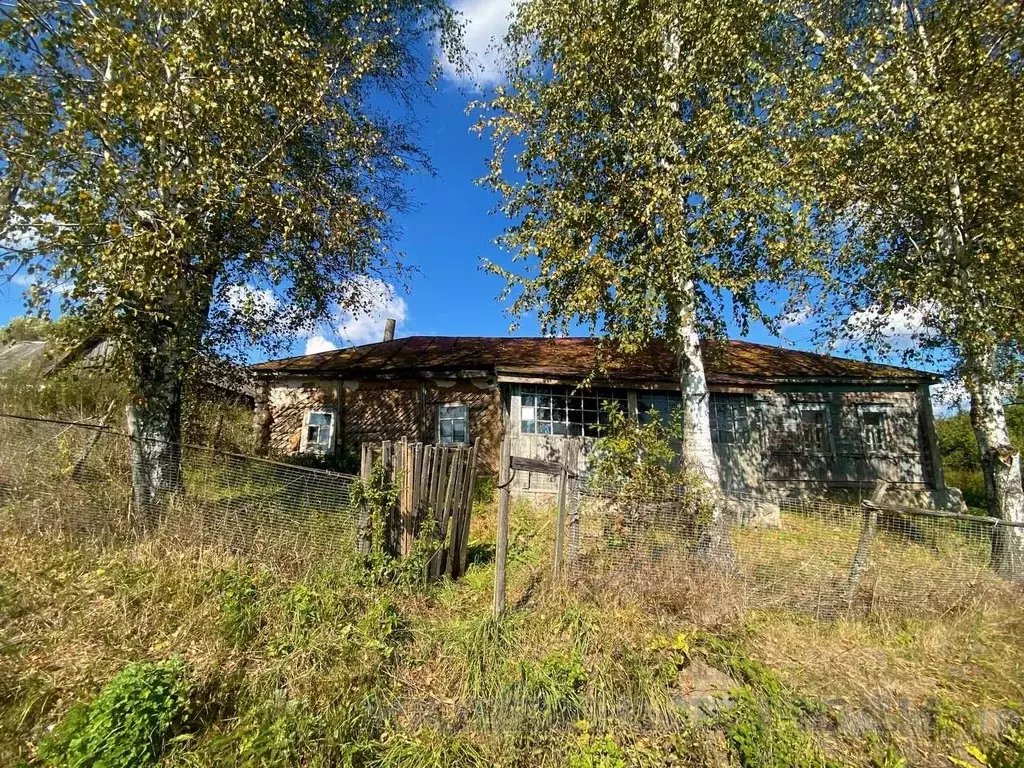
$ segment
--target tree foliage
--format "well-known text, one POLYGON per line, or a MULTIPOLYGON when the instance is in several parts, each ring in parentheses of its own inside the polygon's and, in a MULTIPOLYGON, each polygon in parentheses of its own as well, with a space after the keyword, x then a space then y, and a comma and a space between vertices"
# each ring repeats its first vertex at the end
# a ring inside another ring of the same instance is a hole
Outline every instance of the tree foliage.
POLYGON ((171 346, 175 363, 187 368, 201 350, 233 351, 250 343, 270 344, 317 321, 337 305, 358 312, 364 300, 357 276, 392 273, 400 264, 393 248, 393 216, 407 202, 399 179, 409 168, 426 166, 402 119, 391 117, 383 104, 405 104, 430 77, 417 50, 438 35, 449 45, 458 31, 444 0, 378 2, 257 0, 66 2, 62 0, 21 0, 0 9, 0 236, 0 268, 19 269, 36 280, 28 294, 31 307, 44 312, 55 292, 72 336, 101 335, 115 339, 123 367, 137 379, 146 375, 139 361, 171 346))
POLYGON ((806 37, 785 3, 748 0, 733 3, 620 0, 528 0, 521 4, 506 40, 508 80, 482 108, 480 130, 492 136, 496 150, 485 182, 501 195, 503 213, 513 222, 501 240, 522 268, 489 267, 507 280, 515 314, 538 311, 544 332, 561 332, 578 321, 631 347, 672 331, 672 305, 680 301, 681 284, 693 279, 697 290, 693 317, 706 334, 724 330, 723 312, 732 309, 742 328, 753 319, 770 321, 766 290, 813 265, 812 207, 799 204, 803 160, 794 154, 802 146, 788 140, 790 102, 802 102, 799 83, 787 83, 787 71, 809 54, 806 37))
POLYGON ((876 0, 847 4, 813 5, 806 18, 820 52, 821 106, 814 113, 815 138, 823 147, 819 152, 822 207, 836 228, 832 289, 840 288, 821 308, 829 320, 859 311, 856 337, 867 346, 887 352, 883 331, 893 312, 909 312, 915 337, 906 354, 915 358, 952 359, 956 370, 995 347, 1001 350, 996 370, 1014 363, 1021 344, 1020 315, 1024 299, 1024 139, 1019 127, 1024 121, 1024 10, 1019 2, 988 0, 975 3, 876 0))

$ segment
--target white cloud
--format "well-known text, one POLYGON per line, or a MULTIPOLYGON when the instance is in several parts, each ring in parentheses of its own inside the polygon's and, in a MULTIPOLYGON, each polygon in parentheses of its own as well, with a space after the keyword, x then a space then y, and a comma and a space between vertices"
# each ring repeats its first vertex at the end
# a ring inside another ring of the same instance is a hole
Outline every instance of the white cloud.
POLYGON ((400 327, 408 317, 408 308, 404 299, 396 293, 394 286, 378 278, 364 277, 353 280, 350 290, 353 300, 352 305, 357 308, 341 313, 336 321, 335 331, 340 339, 355 345, 382 341, 387 320, 391 318, 396 320, 396 325, 400 327))
POLYGON ((940 416, 950 415, 966 408, 969 403, 969 395, 962 381, 954 379, 950 379, 931 386, 930 391, 934 412, 940 416))
POLYGON ((896 347, 909 348, 933 337, 935 332, 929 327, 928 318, 935 308, 927 305, 922 307, 908 307, 898 311, 886 314, 881 312, 877 307, 869 307, 852 314, 846 321, 843 336, 847 340, 861 342, 873 337, 877 337, 896 347))
POLYGON ((400 330, 409 315, 407 303, 397 292, 394 286, 383 280, 370 277, 356 277, 343 287, 345 311, 336 307, 333 316, 314 333, 308 336, 306 342, 306 354, 332 350, 344 346, 368 344, 382 341, 388 318, 396 320, 396 330, 400 330))
POLYGON ((229 286, 225 292, 225 300, 233 312, 248 312, 259 317, 268 316, 278 309, 279 301, 271 289, 263 289, 247 284, 229 286))
POLYGON ((444 72, 450 79, 481 85, 489 85, 499 82, 502 78, 502 71, 499 60, 499 47, 509 26, 509 18, 515 0, 459 0, 455 5, 455 10, 460 13, 465 24, 464 42, 470 56, 471 73, 460 73, 450 62, 444 61, 444 72))
POLYGON ((780 326, 783 331, 788 330, 802 326, 809 320, 812 314, 812 310, 809 306, 787 312, 780 320, 780 326))
POLYGON ((338 348, 336 344, 322 335, 314 335, 307 339, 305 347, 305 355, 314 354, 334 350, 338 348))

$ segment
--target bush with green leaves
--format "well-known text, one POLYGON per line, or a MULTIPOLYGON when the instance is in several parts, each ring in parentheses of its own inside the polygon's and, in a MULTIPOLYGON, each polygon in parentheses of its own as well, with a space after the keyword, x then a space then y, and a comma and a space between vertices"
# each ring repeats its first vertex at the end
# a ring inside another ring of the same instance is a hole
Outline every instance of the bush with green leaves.
POLYGON ((678 412, 663 420, 656 418, 644 423, 632 418, 613 405, 607 409, 608 419, 601 437, 596 441, 591 465, 595 483, 614 497, 614 514, 608 516, 611 527, 605 531, 606 539, 612 546, 631 546, 641 532, 653 525, 667 525, 675 532, 685 532, 694 536, 711 521, 713 499, 708 498, 706 484, 680 460, 679 447, 682 441, 682 417, 678 412))
POLYGON ((157 764, 167 747, 187 729, 190 713, 190 682, 186 665, 179 659, 160 662, 138 662, 129 665, 113 678, 92 702, 73 709, 55 730, 53 736, 40 746, 39 755, 44 764, 61 768, 141 768, 157 764))

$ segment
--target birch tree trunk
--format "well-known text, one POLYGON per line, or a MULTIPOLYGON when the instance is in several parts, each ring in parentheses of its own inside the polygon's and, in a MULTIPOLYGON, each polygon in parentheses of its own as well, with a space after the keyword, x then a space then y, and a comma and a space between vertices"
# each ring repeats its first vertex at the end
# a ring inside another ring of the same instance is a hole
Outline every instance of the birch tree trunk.
POLYGON ((695 320, 695 288, 692 280, 681 281, 673 325, 675 336, 673 340, 679 367, 680 390, 682 394, 683 426, 682 455, 685 468, 696 474, 711 488, 717 490, 720 486, 720 473, 718 461, 713 448, 710 426, 710 398, 695 320))
POLYGON ((696 546, 696 554, 720 562, 729 562, 733 555, 727 529, 728 522, 723 512, 719 463, 714 452, 710 427, 710 398, 696 323, 696 292, 692 279, 681 279, 676 299, 671 307, 674 351, 677 357, 682 405, 683 431, 681 453, 682 465, 702 487, 697 490, 699 496, 710 512, 710 520, 699 536, 696 546))
POLYGON ((991 560, 992 566, 998 573, 1009 577, 1024 578, 1024 490, 1022 482, 1020 453, 1010 443, 1001 391, 996 378, 995 349, 990 347, 981 354, 968 359, 968 387, 971 397, 971 421, 981 452, 990 515, 1012 525, 998 525, 993 532, 991 560))
POLYGON ((168 493, 178 491, 182 484, 180 444, 181 430, 182 386, 180 370, 172 355, 159 355, 140 364, 139 399, 127 408, 134 507, 141 526, 147 529, 159 522, 168 493))

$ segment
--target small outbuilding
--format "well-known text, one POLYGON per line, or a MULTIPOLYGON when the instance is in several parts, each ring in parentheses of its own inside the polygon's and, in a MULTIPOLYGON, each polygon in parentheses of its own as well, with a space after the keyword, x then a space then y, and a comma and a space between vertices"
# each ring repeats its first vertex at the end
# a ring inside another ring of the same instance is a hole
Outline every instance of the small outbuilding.
MULTIPOLYGON (((670 414, 680 402, 676 360, 668 346, 657 342, 639 354, 625 355, 592 338, 413 337, 272 361, 253 366, 258 379, 255 420, 259 446, 268 454, 355 453, 361 442, 402 439, 435 443, 481 442, 481 470, 495 471, 504 424, 511 430, 513 455, 548 460, 559 458, 565 440, 578 439, 583 467, 607 417, 601 405, 611 400, 640 421, 670 414)), ((963 505, 958 490, 945 487, 936 442, 929 388, 941 379, 927 372, 739 341, 709 341, 702 345, 709 388, 712 437, 726 490, 766 495, 866 494, 878 480, 889 481, 888 500, 909 505, 958 510, 963 505)), ((552 492, 552 479, 546 476, 516 473, 513 487, 520 492, 552 492)))

